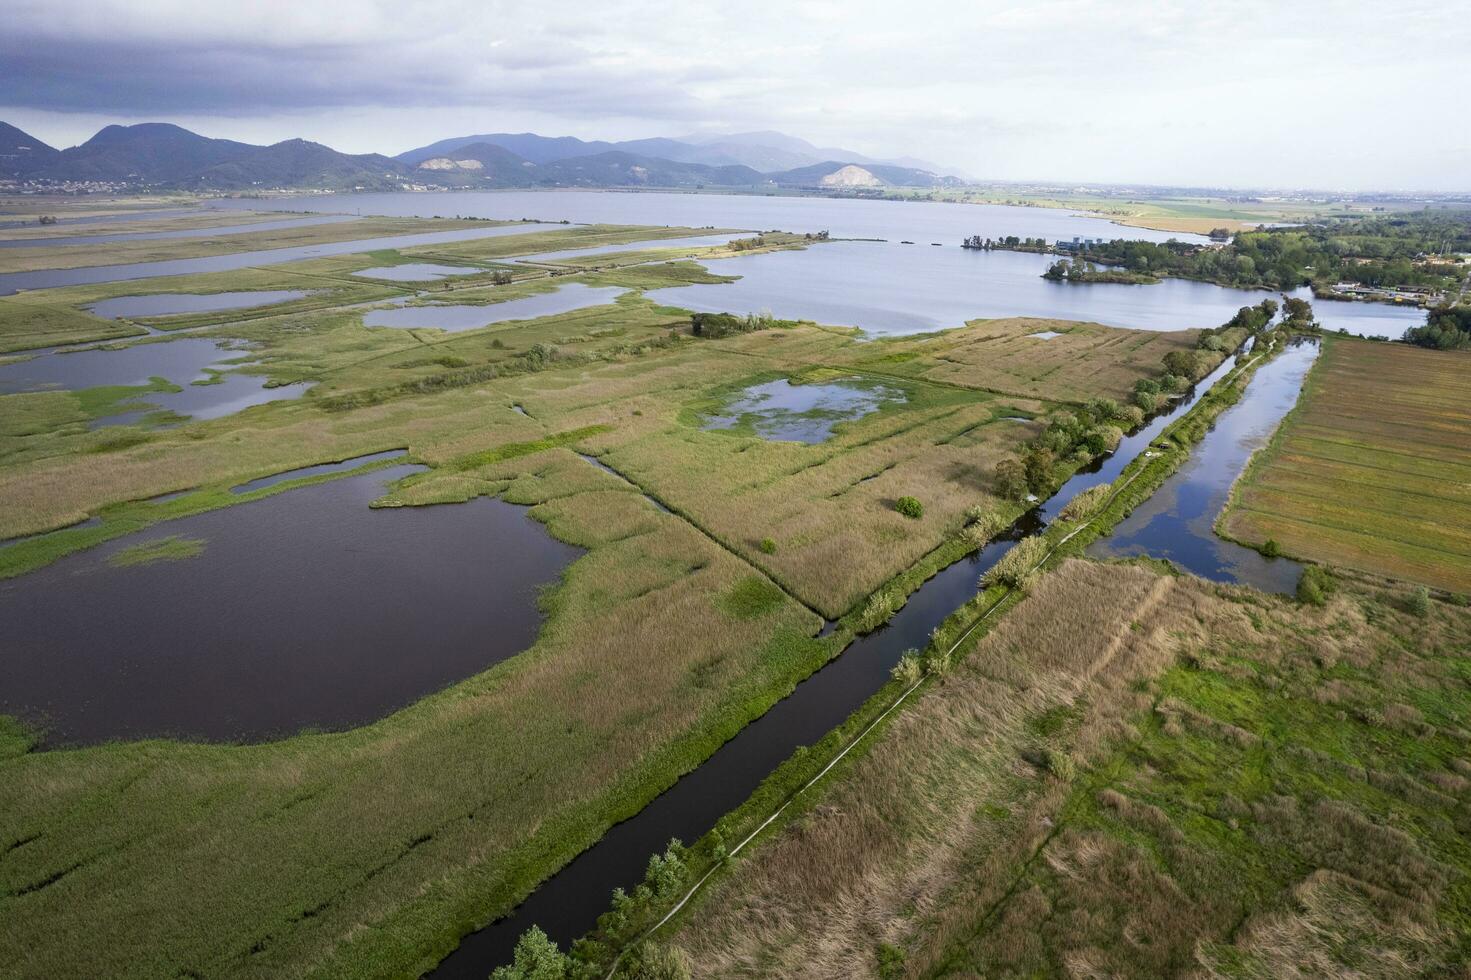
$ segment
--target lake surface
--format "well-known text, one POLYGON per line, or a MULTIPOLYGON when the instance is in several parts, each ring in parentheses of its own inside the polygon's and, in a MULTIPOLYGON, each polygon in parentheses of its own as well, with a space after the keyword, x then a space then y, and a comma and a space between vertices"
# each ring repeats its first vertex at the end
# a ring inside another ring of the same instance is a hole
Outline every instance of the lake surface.
POLYGON ((114 233, 110 234, 67 236, 54 238, 0 239, 0 248, 49 247, 192 238, 207 238, 261 231, 270 231, 326 224, 351 222, 359 219, 351 216, 335 215, 311 215, 291 219, 269 220, 252 223, 152 232, 114 233))
POLYGON ((609 304, 625 291, 622 287, 593 287, 578 283, 568 283, 554 291, 488 305, 447 305, 399 306, 392 309, 373 310, 364 315, 363 324, 370 327, 437 328, 452 332, 476 329, 494 323, 548 316, 583 308, 609 304))
POLYGON ((216 256, 128 264, 6 273, 0 273, 0 296, 21 290, 129 280, 204 272, 230 271, 253 266, 279 264, 324 257, 360 253, 378 250, 490 238, 546 230, 545 226, 519 224, 478 229, 472 228, 455 231, 429 232, 242 252, 216 256))
MULTIPOLYGON (((776 317, 858 327, 873 335, 910 334, 960 326, 970 319, 1022 316, 1091 321, 1113 326, 1164 331, 1219 326, 1241 307, 1281 295, 1270 291, 1233 289, 1180 279, 1166 279, 1155 285, 1057 283, 1040 277, 1056 257, 1027 253, 910 246, 868 242, 832 242, 803 249, 704 261, 712 273, 742 277, 734 283, 689 285, 648 291, 655 302, 699 311, 743 314, 769 312, 776 317)), ((1425 311, 1377 304, 1312 300, 1317 317, 1329 330, 1345 329, 1354 334, 1400 336, 1406 327, 1425 322, 1425 311)), ((1312 299, 1305 287, 1295 294, 1312 299)))
MULTIPOLYGON (((225 374, 219 382, 197 385, 190 382, 210 378, 209 368, 224 372, 240 365, 227 363, 249 355, 249 351, 235 347, 228 340, 179 339, 113 349, 93 348, 78 351, 45 353, 27 360, 0 366, 0 394, 63 389, 78 390, 101 386, 133 386, 147 384, 153 376, 163 377, 183 388, 180 392, 146 392, 134 400, 201 420, 222 417, 256 404, 300 397, 307 389, 302 384, 267 388, 265 376, 236 373, 225 374)), ((119 403, 119 413, 100 420, 102 425, 131 424, 148 412, 130 401, 119 403)))
POLYGON ((968 235, 999 238, 1007 235, 1069 239, 1075 236, 1206 243, 1205 236, 1128 227, 1068 210, 998 205, 883 201, 810 197, 603 191, 551 190, 432 193, 379 193, 297 196, 272 200, 215 201, 212 205, 250 210, 357 210, 366 215, 415 216, 453 215, 510 220, 529 218, 545 221, 735 228, 805 232, 827 230, 834 236, 958 244, 968 235))
POLYGON ((60 745, 168 734, 213 740, 261 740, 311 727, 338 729, 370 722, 531 646, 539 629, 538 588, 555 579, 581 551, 556 541, 520 507, 489 499, 425 508, 369 509, 387 482, 418 469, 400 466, 286 492, 246 504, 169 522, 65 559, 19 578, 0 582, 0 609, 6 654, 0 661, 0 711, 49 723, 48 745, 60 745), (106 559, 124 548, 176 535, 205 541, 204 552, 195 558, 115 568, 106 559))
POLYGON ((1303 380, 1319 352, 1316 341, 1297 344, 1257 370, 1242 400, 1224 412, 1184 465, 1164 483, 1156 493, 1116 527, 1112 535, 1089 545, 1088 554, 1101 558, 1147 555, 1168 560, 1204 579, 1250 585, 1267 592, 1293 593, 1303 566, 1286 558, 1268 559, 1256 551, 1218 537, 1212 528, 1228 500, 1230 489, 1254 453, 1268 442, 1281 420, 1296 404, 1303 380))
POLYGON ((1044 528, 1077 493, 1115 478, 1171 421, 1195 404, 1199 398, 1236 365, 1233 356, 1176 403, 1123 441, 1115 452, 1067 481, 1056 496, 1033 510, 981 551, 946 568, 923 584, 884 627, 851 643, 842 654, 798 684, 794 691, 720 747, 715 753, 631 818, 620 823, 543 884, 510 914, 463 938, 459 946, 431 974, 441 980, 481 980, 497 966, 510 961, 515 942, 526 929, 537 924, 564 947, 594 926, 597 916, 607 911, 612 888, 630 889, 641 880, 650 855, 661 851, 672 836, 690 843, 700 838, 724 815, 746 800, 759 784, 799 746, 815 744, 886 683, 895 664, 907 649, 925 647, 931 631, 978 592, 977 580, 1021 538, 1044 528))
POLYGON ((749 387, 731 397, 720 411, 710 416, 702 428, 708 430, 726 430, 745 426, 763 439, 817 444, 828 439, 837 423, 858 419, 889 403, 905 401, 905 393, 893 387, 854 380, 826 383, 794 384, 786 378, 749 387))
POLYGON ((304 290, 261 290, 198 294, 176 293, 118 297, 101 301, 86 307, 88 311, 108 319, 163 316, 187 313, 213 312, 240 309, 250 309, 304 298, 313 294, 304 290))

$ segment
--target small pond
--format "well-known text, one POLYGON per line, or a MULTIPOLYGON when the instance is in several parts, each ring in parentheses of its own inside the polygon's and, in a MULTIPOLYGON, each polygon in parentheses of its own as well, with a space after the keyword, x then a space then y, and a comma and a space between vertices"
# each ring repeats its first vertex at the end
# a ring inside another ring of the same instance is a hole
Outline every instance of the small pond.
POLYGON ((220 741, 258 741, 311 728, 340 729, 369 722, 530 647, 540 628, 537 593, 582 552, 555 540, 523 508, 492 499, 423 508, 369 509, 387 483, 419 469, 403 464, 161 524, 0 584, 0 619, 5 622, 6 655, 0 659, 0 711, 46 725, 49 746, 161 735, 220 741), (172 537, 203 543, 197 557, 118 567, 111 561, 122 550, 172 537))
POLYGON ((728 430, 746 427, 764 439, 815 444, 830 438, 837 423, 859 419, 887 404, 906 400, 905 392, 896 388, 858 379, 848 379, 825 383, 794 384, 787 378, 751 386, 735 394, 716 412, 710 415, 702 428, 709 430, 728 430))
POLYGON ((555 315, 578 309, 612 303, 624 290, 620 287, 593 287, 578 283, 566 284, 555 291, 487 305, 437 305, 401 306, 391 309, 372 310, 363 317, 364 326, 373 327, 422 328, 437 328, 452 332, 476 329, 493 323, 555 315))

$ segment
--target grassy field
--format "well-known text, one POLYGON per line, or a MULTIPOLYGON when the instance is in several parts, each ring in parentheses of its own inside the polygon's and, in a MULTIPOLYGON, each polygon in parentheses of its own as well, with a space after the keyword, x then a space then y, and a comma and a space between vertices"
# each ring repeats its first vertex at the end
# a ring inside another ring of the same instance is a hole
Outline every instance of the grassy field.
POLYGON ((1098 324, 1038 318, 1006 318, 970 321, 965 330, 918 337, 880 338, 853 350, 852 365, 874 372, 980 388, 1022 397, 1082 402, 1093 397, 1108 397, 1127 402, 1135 379, 1154 371, 1170 350, 1194 350, 1194 332, 1129 331, 1098 324), (1041 338, 1031 335, 1054 331, 1061 336, 1041 338))
MULTIPOLYGON (((168 519, 250 501, 227 488, 257 476, 402 446, 433 470, 388 493, 382 505, 429 505, 492 493, 524 505, 558 537, 589 549, 546 597, 546 626, 532 649, 370 726, 246 747, 152 741, 37 753, 25 733, 5 724, 0 765, 0 959, 24 975, 415 975, 695 764, 847 643, 851 630, 814 640, 822 619, 860 605, 870 590, 966 550, 956 536, 968 507, 1017 509, 990 494, 991 467, 1036 430, 1008 419, 1053 408, 1041 379, 1026 399, 989 390, 959 369, 943 380, 868 371, 854 364, 872 349, 848 332, 799 323, 711 341, 690 336, 688 316, 643 299, 640 289, 713 278, 695 262, 573 269, 559 279, 628 289, 612 304, 461 333, 363 327, 361 308, 293 306, 201 324, 200 335, 248 340, 271 382, 313 381, 309 396, 168 429, 86 430, 91 393, 48 392, 0 399, 0 538, 42 531, 98 516, 100 523, 0 547, 0 577, 168 519), (755 381, 786 378, 807 384, 854 376, 901 389, 905 397, 839 427, 828 442, 804 446, 700 428, 712 405, 755 381), (912 494, 925 504, 918 521, 894 512, 894 500, 912 494), (631 483, 597 469, 572 451, 593 452, 631 483)), ((350 272, 385 259, 362 254, 220 277, 181 277, 27 296, 68 309, 106 295, 257 288, 300 276, 336 289, 350 272)), ((641 240, 637 230, 576 228, 472 244, 476 260, 562 247, 641 240)), ((1158 370, 1126 345, 1088 346, 1095 374, 1123 383, 1158 370)), ((479 280, 440 289, 435 298, 493 302, 548 288, 542 279, 494 287, 479 280)), ((210 561, 209 547, 179 540, 129 559, 210 561)), ((957 344, 980 324, 929 342, 957 344)), ((1091 394, 1074 381, 1067 398, 1091 394)))
POLYGON ((1301 402, 1239 482, 1221 527, 1230 536, 1259 545, 1271 538, 1288 554, 1417 581, 1452 591, 1471 591, 1471 358, 1465 354, 1331 337, 1307 381, 1301 402))
POLYGON ((1164 976, 1204 969, 1211 976, 1275 976, 1311 965, 1311 974, 1435 975, 1465 960, 1471 897, 1463 886, 1471 858, 1462 826, 1468 787, 1464 650, 1471 641, 1471 613, 1435 602, 1423 619, 1408 610, 1408 590, 1375 580, 1344 578, 1325 609, 1131 566, 1072 561, 1042 579, 968 657, 899 714, 754 852, 738 861, 662 941, 684 953, 697 976, 1164 976))

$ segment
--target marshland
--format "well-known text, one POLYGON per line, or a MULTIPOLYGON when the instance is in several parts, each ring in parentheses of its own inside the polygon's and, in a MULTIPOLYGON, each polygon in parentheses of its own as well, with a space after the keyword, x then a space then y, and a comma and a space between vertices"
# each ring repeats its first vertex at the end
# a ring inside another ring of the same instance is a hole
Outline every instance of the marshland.
MULTIPOLYGON (((961 222, 938 207, 872 202, 548 192, 442 196, 431 215, 281 222, 263 201, 75 227, 118 240, 0 248, 0 365, 0 608, 11 625, 0 665, 0 957, 24 975, 488 975, 535 925, 575 952, 564 973, 650 970, 667 960, 701 975, 890 975, 1146 964, 1168 973, 1194 956, 1273 962, 1272 929, 1307 944, 1333 909, 1354 908, 1345 942, 1404 944, 1403 915, 1428 937, 1412 952, 1427 964, 1455 961, 1459 844, 1439 829, 1384 844, 1407 878, 1376 865, 1354 880, 1332 847, 1395 813, 1420 821, 1459 791, 1453 649, 1465 641, 1454 533, 1429 541, 1428 512, 1378 524, 1397 559, 1369 561, 1370 544, 1304 530, 1316 498, 1283 460, 1326 459, 1335 487, 1364 482, 1395 430, 1349 410, 1369 384, 1422 434, 1458 418, 1452 354, 1329 335, 1330 318, 1233 320, 1267 296, 1204 284, 1151 294, 1147 314, 1091 284, 1084 308, 1015 298, 1017 255, 924 251, 953 289, 928 306, 899 295, 900 318, 872 297, 918 271, 897 242, 961 222), (1187 895, 1170 915, 1081 921, 1127 877, 1148 875, 1153 890, 1187 895), (1306 745, 1342 764, 1331 794, 1307 785, 1306 745), (1169 550, 1246 551, 1271 580, 1169 550), (1393 717, 1407 741, 1368 746, 1368 719, 1393 717), (1232 776, 1246 764, 1275 767, 1280 793, 1232 776), (1384 651, 1413 634, 1414 668, 1399 676, 1384 651), (1402 372, 1435 376, 1438 396, 1406 395, 1402 372), (1354 774, 1410 766, 1388 789, 1354 774), (1237 822, 1224 843, 1192 821, 1237 822), (1117 940, 1149 927, 1148 956, 1117 940), (840 241, 881 228, 894 243, 840 241), (1263 763, 1261 744, 1298 747, 1263 763), (1025 924, 1053 908, 1044 938, 1025 924)), ((1056 235, 1103 223, 1057 211, 952 206, 1056 235)), ((1452 483, 1457 460, 1427 435, 1422 479, 1452 483)), ((361 197, 363 210, 421 207, 415 197, 361 197)))

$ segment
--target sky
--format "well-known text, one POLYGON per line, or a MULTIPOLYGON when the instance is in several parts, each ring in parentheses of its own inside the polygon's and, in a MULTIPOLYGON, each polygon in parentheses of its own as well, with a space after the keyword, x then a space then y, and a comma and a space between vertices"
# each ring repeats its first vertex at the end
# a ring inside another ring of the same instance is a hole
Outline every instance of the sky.
POLYGON ((740 3, 598 1, 557 4, 511 0, 6 0, 0 43, 0 118, 57 147, 80 143, 109 122, 169 121, 208 135, 264 143, 302 136, 348 152, 397 152, 453 135, 504 131, 614 139, 773 129, 873 156, 926 158, 976 179, 1339 190, 1471 190, 1471 132, 1457 110, 1471 57, 1471 10, 1454 3, 1245 0, 1132 2, 937 0, 744 0, 740 3))

